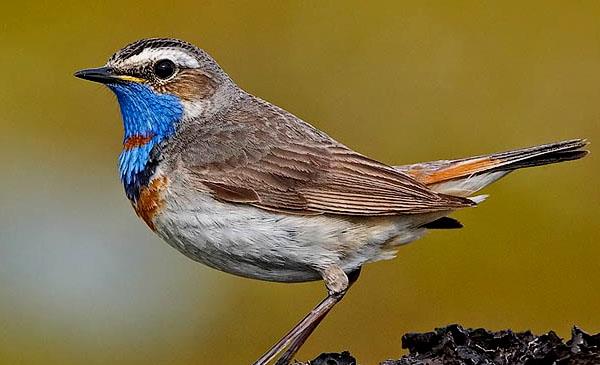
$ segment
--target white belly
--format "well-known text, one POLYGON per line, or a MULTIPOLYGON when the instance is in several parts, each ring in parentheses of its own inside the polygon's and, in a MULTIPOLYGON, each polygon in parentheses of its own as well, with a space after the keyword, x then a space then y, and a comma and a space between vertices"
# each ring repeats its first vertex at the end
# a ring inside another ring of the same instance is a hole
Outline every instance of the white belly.
POLYGON ((318 271, 336 263, 348 273, 368 262, 393 258, 396 252, 395 246, 413 241, 421 236, 425 230, 417 227, 424 216, 364 217, 349 218, 326 215, 304 216, 286 214, 268 211, 247 205, 226 203, 215 200, 207 194, 196 192, 187 196, 167 196, 162 210, 154 219, 156 231, 165 241, 192 259, 222 271, 246 277, 270 281, 293 282, 316 280, 321 278, 318 271))

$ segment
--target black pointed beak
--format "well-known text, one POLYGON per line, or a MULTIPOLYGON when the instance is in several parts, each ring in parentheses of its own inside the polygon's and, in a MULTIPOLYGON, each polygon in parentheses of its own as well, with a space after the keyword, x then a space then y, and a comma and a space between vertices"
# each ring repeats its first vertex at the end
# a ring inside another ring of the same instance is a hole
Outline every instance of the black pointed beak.
POLYGON ((87 80, 101 83, 106 84, 118 82, 122 82, 122 78, 115 74, 111 68, 107 67, 101 67, 97 68, 84 69, 76 72, 75 71, 74 76, 76 77, 87 80))

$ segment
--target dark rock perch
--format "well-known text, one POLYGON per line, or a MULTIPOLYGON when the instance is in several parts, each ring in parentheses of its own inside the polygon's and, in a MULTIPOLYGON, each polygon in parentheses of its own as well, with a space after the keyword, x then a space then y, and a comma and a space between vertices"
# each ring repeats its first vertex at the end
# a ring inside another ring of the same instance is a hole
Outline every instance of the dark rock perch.
MULTIPOLYGON (((567 365, 600 364, 600 334, 590 335, 575 326, 572 331, 571 339, 565 342, 552 331, 537 337, 529 331, 516 333, 510 330, 493 332, 483 329, 465 329, 458 325, 450 325, 444 328, 438 328, 434 332, 405 334, 402 338, 402 347, 409 350, 409 354, 404 356, 398 360, 385 360, 379 365, 515 365, 567 365)), ((347 352, 340 353, 324 353, 306 365, 358 365, 357 361, 347 352)))

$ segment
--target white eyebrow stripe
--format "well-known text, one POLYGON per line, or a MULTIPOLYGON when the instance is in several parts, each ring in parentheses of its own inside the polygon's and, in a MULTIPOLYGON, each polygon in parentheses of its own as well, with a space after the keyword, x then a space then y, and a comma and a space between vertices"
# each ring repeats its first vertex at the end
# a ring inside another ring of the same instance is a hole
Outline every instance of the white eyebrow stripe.
POLYGON ((163 59, 169 59, 179 66, 189 68, 198 68, 200 65, 196 59, 185 52, 174 48, 161 48, 159 49, 145 49, 140 53, 124 60, 123 64, 130 65, 135 65, 147 63, 150 61, 153 62, 163 59))

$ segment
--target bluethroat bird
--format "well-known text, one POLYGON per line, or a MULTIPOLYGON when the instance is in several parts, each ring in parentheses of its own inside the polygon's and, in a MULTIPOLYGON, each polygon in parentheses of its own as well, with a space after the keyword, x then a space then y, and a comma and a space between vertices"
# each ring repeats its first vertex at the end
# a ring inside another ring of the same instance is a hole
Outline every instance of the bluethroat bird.
POLYGON ((585 156, 585 140, 575 139, 493 154, 455 160, 444 160, 399 166, 389 166, 354 151, 287 111, 242 90, 206 52, 187 42, 168 38, 155 38, 136 41, 115 53, 103 67, 77 71, 76 77, 105 84, 115 93, 120 106, 124 127, 123 149, 119 158, 119 169, 125 192, 138 216, 162 239, 191 259, 222 271, 249 278, 280 282, 298 282, 324 280, 328 295, 254 364, 265 365, 283 351, 276 364, 287 364, 317 326, 357 279, 363 264, 394 258, 399 246, 420 238, 428 229, 457 228, 461 223, 447 216, 455 210, 475 206, 486 197, 473 194, 516 169, 578 159, 585 156))

